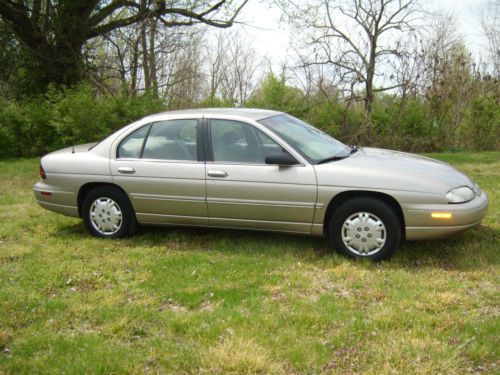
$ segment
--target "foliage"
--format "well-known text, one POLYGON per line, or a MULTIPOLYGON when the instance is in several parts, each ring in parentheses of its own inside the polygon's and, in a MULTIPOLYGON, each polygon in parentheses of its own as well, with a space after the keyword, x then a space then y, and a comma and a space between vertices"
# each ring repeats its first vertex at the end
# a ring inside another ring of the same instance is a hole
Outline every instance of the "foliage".
POLYGON ((20 43, 16 39, 6 24, 0 19, 0 47, 0 65, 2 68, 0 71, 0 96, 9 97, 21 97, 32 96, 41 92, 40 88, 38 85, 40 72, 32 53, 20 43))
POLYGON ((87 85, 81 85, 75 88, 59 91, 52 88, 46 94, 38 96, 31 100, 9 101, 2 99, 0 110, 0 157, 40 155, 65 146, 95 141, 99 141, 116 130, 135 120, 163 109, 162 103, 145 95, 132 97, 124 96, 99 96, 87 85))
POLYGON ((6 35, 11 38, 12 43, 24 45, 30 52, 30 63, 37 68, 37 74, 30 77, 37 78, 36 88, 43 93, 52 84, 64 86, 72 86, 81 82, 84 77, 84 67, 89 65, 89 56, 84 58, 83 49, 87 42, 95 38, 108 36, 110 32, 123 28, 151 21, 162 23, 165 27, 176 28, 201 24, 222 28, 230 27, 246 2, 238 4, 228 0, 195 2, 184 0, 172 0, 168 2, 161 2, 152 0, 130 1, 108 1, 104 0, 86 1, 62 0, 35 0, 31 1, 0 1, 0 19, 7 32, 2 38, 6 35))
MULTIPOLYGON (((100 140, 119 128, 143 116, 163 110, 167 107, 162 101, 146 95, 130 96, 121 93, 116 96, 98 94, 89 85, 83 84, 73 89, 57 90, 53 87, 45 94, 30 99, 10 100, 0 97, 0 157, 25 156, 36 156, 63 147, 100 140)), ((373 138, 365 140, 361 145, 382 147, 410 151, 439 151, 455 149, 488 150, 499 148, 500 138, 500 108, 493 92, 483 94, 471 95, 470 101, 455 109, 453 101, 448 101, 448 109, 443 114, 454 116, 454 131, 450 130, 450 121, 436 120, 433 102, 417 97, 403 99, 396 95, 379 94, 374 103, 372 114, 373 138), (462 114, 457 117, 458 110, 462 114)), ((244 106, 272 109, 287 112, 308 122, 349 144, 357 143, 357 134, 364 121, 363 103, 353 103, 348 107, 340 101, 331 102, 319 91, 307 95, 297 88, 289 85, 281 78, 269 74, 244 106)), ((230 107, 234 105, 234 101, 207 97, 196 103, 196 107, 230 107)))
POLYGON ((81 221, 43 210, 34 201, 32 187, 37 178, 37 159, 0 160, 0 373, 13 374, 137 374, 148 373, 187 374, 305 374, 338 373, 460 374, 466 372, 497 373, 500 352, 498 308, 500 277, 498 244, 500 240, 500 152, 435 154, 431 156, 452 164, 470 175, 489 194, 490 206, 483 225, 446 240, 405 243, 392 260, 381 264, 351 261, 332 252, 324 239, 280 234, 230 230, 143 228, 134 238, 118 240, 99 239, 88 236, 81 221))
POLYGON ((246 107, 264 108, 274 110, 283 111, 298 117, 303 117, 306 110, 303 95, 300 90, 297 89, 286 84, 284 77, 278 77, 270 73, 264 80, 253 96, 245 103, 246 107))
POLYGON ((493 149, 499 146, 500 120, 500 112, 498 99, 491 93, 484 95, 477 95, 472 101, 467 113, 467 119, 469 126, 463 130, 463 136, 467 143, 469 149, 493 149))

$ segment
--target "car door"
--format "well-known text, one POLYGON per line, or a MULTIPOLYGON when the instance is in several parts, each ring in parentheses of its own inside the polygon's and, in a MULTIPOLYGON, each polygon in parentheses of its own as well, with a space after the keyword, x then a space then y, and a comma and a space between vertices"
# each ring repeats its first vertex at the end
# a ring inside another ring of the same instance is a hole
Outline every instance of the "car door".
POLYGON ((142 223, 204 225, 208 224, 205 184, 205 166, 200 148, 202 144, 201 140, 201 120, 195 119, 178 119, 156 122, 144 126, 127 135, 117 146, 115 158, 111 158, 111 171, 114 182, 125 190, 131 199, 138 221, 142 223))
POLYGON ((215 226, 275 230, 306 233, 310 232, 314 214, 317 190, 315 172, 311 165, 300 164, 286 167, 265 164, 265 158, 268 153, 282 150, 282 146, 266 134, 249 123, 220 119, 208 119, 207 124, 207 163, 206 167, 208 212, 210 225, 215 226))

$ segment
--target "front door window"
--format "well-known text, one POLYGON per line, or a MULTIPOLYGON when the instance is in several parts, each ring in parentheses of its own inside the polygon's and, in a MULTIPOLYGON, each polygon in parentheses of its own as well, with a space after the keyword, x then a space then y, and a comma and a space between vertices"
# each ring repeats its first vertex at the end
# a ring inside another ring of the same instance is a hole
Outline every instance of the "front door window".
POLYGON ((264 133, 252 126, 243 122, 227 120, 211 120, 210 124, 213 155, 215 162, 249 163, 252 164, 264 164, 266 156, 272 152, 277 152, 282 149, 277 143, 264 133))

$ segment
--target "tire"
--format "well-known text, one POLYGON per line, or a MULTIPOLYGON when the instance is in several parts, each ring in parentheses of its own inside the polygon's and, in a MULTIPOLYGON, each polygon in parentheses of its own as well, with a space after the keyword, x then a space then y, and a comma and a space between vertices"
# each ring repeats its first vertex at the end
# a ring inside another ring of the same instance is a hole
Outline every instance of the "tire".
POLYGON ((99 186, 90 191, 84 198, 82 206, 82 215, 84 223, 87 229, 93 236, 107 238, 119 238, 129 236, 133 234, 137 228, 137 224, 134 210, 126 194, 116 187, 110 186, 99 186))
POLYGON ((390 258, 399 247, 402 240, 402 230, 400 221, 397 214, 391 206, 379 199, 366 197, 366 198, 361 197, 349 200, 340 205, 334 212, 329 223, 328 232, 329 241, 338 252, 352 258, 363 258, 377 261, 390 258))

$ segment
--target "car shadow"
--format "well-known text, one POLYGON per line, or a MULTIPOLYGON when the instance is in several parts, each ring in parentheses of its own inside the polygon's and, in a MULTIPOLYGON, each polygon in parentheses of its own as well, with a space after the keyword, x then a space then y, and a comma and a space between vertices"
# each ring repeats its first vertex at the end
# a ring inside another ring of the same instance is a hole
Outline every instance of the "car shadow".
POLYGON ((326 240, 320 237, 312 237, 298 234, 248 230, 216 228, 188 227, 166 227, 142 226, 133 238, 134 244, 144 245, 160 245, 170 241, 189 242, 204 250, 226 253, 236 253, 273 254, 278 255, 282 252, 300 257, 306 252, 308 256, 313 255, 317 257, 329 256, 332 252, 326 240))
POLYGON ((500 265, 500 259, 497 248, 500 241, 500 232, 488 226, 482 225, 478 227, 443 239, 419 241, 413 241, 404 243, 401 249, 392 261, 397 262, 403 266, 410 269, 435 268, 453 270, 457 271, 483 268, 487 265, 500 265))
MULTIPOLYGON (((352 260, 335 253, 325 238, 283 233, 233 229, 184 227, 141 226, 133 237, 119 240, 121 247, 126 248, 157 246, 182 250, 225 253, 232 254, 239 253, 274 256, 292 256, 303 262, 321 262, 328 258, 329 266, 346 262, 351 262, 361 267, 373 267, 372 263, 365 260, 352 260)), ((495 250, 495 242, 498 242, 499 233, 490 227, 482 226, 449 238, 437 240, 404 242, 399 250, 390 260, 377 263, 376 267, 389 268, 400 267, 414 271, 433 268, 452 270, 463 270, 480 268, 485 264, 496 264, 500 262, 495 250)), ((76 240, 89 235, 81 222, 76 224, 59 227, 52 235, 65 238, 72 237, 76 240)), ((110 240, 94 238, 97 242, 110 240)))

